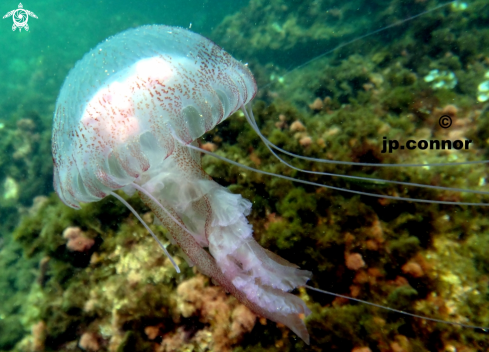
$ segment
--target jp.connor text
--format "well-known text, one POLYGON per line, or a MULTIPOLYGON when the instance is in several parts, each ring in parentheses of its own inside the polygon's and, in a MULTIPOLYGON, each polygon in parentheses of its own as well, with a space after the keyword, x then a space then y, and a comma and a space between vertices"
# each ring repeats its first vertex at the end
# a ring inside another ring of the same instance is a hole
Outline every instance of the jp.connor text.
POLYGON ((404 144, 400 144, 398 140, 389 140, 385 137, 383 137, 383 147, 380 153, 391 153, 395 150, 405 150, 403 149, 413 150, 417 148, 423 150, 429 149, 430 150, 447 150, 454 149, 458 150, 465 149, 469 149, 469 146, 472 142, 472 140, 457 140, 453 141, 449 140, 419 140, 417 141, 413 140, 409 140, 404 144))

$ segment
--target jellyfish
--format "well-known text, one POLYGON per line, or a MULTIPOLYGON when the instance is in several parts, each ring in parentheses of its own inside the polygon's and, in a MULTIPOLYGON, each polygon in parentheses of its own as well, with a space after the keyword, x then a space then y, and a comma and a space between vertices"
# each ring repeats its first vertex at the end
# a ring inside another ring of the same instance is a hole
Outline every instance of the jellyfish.
POLYGON ((304 302, 288 291, 306 284, 311 274, 260 246, 252 236, 253 230, 246 217, 250 213, 251 203, 212 180, 202 169, 197 143, 198 138, 251 101, 256 93, 256 84, 249 69, 206 38, 181 28, 155 25, 130 29, 104 41, 84 56, 66 78, 57 101, 53 126, 52 147, 54 166, 54 187, 61 200, 71 208, 79 208, 81 202, 94 202, 112 194, 130 209, 157 241, 178 271, 178 267, 163 245, 129 204, 113 191, 121 189, 130 194, 137 192, 169 232, 169 240, 181 249, 189 265, 194 265, 204 274, 210 277, 258 315, 286 325, 308 344, 309 337, 302 318, 310 313, 304 302))

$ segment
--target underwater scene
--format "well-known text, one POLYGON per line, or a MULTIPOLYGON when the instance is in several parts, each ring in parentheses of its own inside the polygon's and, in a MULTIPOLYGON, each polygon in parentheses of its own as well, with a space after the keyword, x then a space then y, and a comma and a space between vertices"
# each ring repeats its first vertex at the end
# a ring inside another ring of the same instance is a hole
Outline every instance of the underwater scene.
POLYGON ((0 351, 30 352, 53 351, 217 351, 468 352, 489 351, 489 7, 488 1, 384 0, 270 0, 94 1, 39 0, 27 2, 1 1, 0 31, 0 351))

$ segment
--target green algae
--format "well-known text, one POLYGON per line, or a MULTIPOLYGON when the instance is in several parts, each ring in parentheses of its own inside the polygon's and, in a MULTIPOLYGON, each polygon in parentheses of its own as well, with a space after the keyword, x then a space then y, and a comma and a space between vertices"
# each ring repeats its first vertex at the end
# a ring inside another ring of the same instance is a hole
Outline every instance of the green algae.
POLYGON ((12 240, 11 236, 4 236, 0 251, 0 264, 2 268, 9 268, 9 270, 2 270, 0 277, 0 298, 3 303, 0 307, 0 345, 2 350, 9 350, 13 348, 16 342, 22 338, 25 332, 22 322, 25 312, 25 307, 24 303, 25 296, 31 288, 32 282, 36 279, 35 270, 37 264, 38 258, 27 259, 23 255, 21 246, 16 242, 12 240))

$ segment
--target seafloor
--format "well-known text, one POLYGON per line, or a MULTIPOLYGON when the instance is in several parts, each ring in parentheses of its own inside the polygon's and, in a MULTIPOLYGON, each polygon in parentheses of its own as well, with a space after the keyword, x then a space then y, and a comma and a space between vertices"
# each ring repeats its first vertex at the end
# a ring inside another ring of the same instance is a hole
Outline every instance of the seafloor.
MULTIPOLYGON (((112 198, 85 205, 78 211, 65 207, 51 190, 50 125, 46 107, 37 112, 26 109, 9 110, 3 105, 0 145, 1 214, 0 275, 0 351, 232 351, 464 352, 489 351, 489 332, 414 318, 301 288, 296 292, 313 312, 305 321, 312 339, 309 347, 285 327, 257 316, 180 259, 181 274, 177 274, 158 246, 126 208, 112 198)), ((310 157, 369 163, 434 163, 486 160, 489 156, 489 6, 485 1, 457 2, 349 45, 290 73, 290 69, 335 46, 438 5, 431 1, 381 1, 335 5, 332 1, 253 1, 214 29, 210 37, 236 57, 248 61, 260 88, 252 108, 263 134, 283 149, 310 157), (401 150, 382 154, 383 136, 390 140, 473 140, 469 150, 401 150), (445 130, 438 125, 441 115, 450 115, 454 124, 445 130)), ((390 200, 382 195, 456 202, 488 202, 484 195, 411 187, 403 185, 300 173, 275 160, 239 111, 202 138, 204 148, 248 166, 331 186, 379 194, 378 198, 305 185, 244 170, 205 155, 203 169, 221 184, 253 202, 250 218, 260 245, 313 272, 311 286, 437 319, 489 327, 489 214, 485 206, 446 205, 390 200)), ((439 167, 364 167, 316 163, 287 158, 294 166, 316 171, 487 191, 487 164, 439 167)), ((154 216, 137 197, 126 198, 150 224, 154 216)), ((149 225, 163 238, 164 227, 149 225)))

